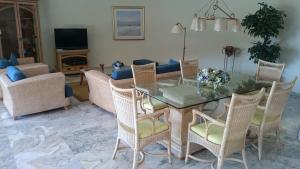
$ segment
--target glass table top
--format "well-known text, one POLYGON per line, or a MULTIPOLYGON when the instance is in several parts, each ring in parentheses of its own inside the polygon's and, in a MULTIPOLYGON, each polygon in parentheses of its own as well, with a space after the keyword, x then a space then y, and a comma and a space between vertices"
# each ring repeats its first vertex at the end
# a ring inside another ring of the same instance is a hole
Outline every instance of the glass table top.
POLYGON ((230 74, 230 80, 224 85, 215 89, 202 84, 194 78, 186 78, 182 81, 178 79, 170 79, 159 81, 155 83, 151 84, 144 84, 135 86, 136 90, 142 93, 178 109, 181 109, 208 103, 214 101, 231 97, 233 93, 244 94, 256 91, 262 88, 267 88, 271 87, 271 83, 261 82, 257 82, 254 76, 247 75, 238 73, 230 74))

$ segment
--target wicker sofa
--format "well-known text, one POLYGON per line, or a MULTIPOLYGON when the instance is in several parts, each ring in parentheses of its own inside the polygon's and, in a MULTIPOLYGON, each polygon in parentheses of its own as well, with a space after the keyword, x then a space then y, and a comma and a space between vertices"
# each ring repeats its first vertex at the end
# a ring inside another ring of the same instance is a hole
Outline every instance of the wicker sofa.
MULTIPOLYGON (((26 76, 30 77, 38 75, 45 74, 49 73, 49 66, 45 64, 41 63, 34 63, 34 58, 30 57, 26 58, 18 58, 19 65, 17 67, 21 70, 26 74, 26 76)), ((0 99, 4 98, 3 97, 2 93, 2 89, 0 86, 0 99)), ((0 74, 2 74, 6 72, 6 69, 0 69, 0 74)))
POLYGON ((3 102, 6 107, 11 115, 16 119, 16 117, 40 112, 67 106, 69 105, 68 98, 65 98, 65 76, 61 72, 57 73, 50 73, 38 75, 31 76, 26 70, 21 71, 27 76, 27 78, 14 82, 10 80, 6 73, 2 73, 0 76, 0 82, 3 92, 3 102))
MULTIPOLYGON (((115 110, 112 98, 112 95, 109 83, 109 79, 112 79, 113 84, 118 87, 123 88, 131 88, 134 83, 132 78, 123 79, 119 80, 115 80, 110 77, 112 76, 109 76, 99 71, 95 70, 91 70, 86 72, 85 71, 85 75, 88 83, 89 89, 89 98, 90 102, 104 109, 109 112, 111 112, 115 114, 115 110)), ((165 72, 161 72, 157 74, 157 79, 159 80, 173 78, 180 78, 181 73, 179 69, 178 71, 165 72)))

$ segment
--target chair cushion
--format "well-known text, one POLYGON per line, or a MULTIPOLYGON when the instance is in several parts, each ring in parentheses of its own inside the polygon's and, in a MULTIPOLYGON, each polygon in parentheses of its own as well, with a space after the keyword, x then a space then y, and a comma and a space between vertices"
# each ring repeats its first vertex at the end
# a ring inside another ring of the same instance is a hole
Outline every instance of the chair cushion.
POLYGON ((21 80, 26 78, 26 76, 21 70, 14 66, 8 66, 6 70, 7 71, 7 75, 11 81, 15 82, 16 81, 21 80))
MULTIPOLYGON (((213 143, 217 144, 221 144, 223 139, 224 128, 219 126, 214 125, 210 127, 208 131, 208 140, 213 143)), ((201 123, 191 127, 191 130, 197 134, 198 135, 205 138, 205 132, 206 128, 205 123, 201 123)))
POLYGON ((0 61, 0 69, 5 69, 6 67, 11 65, 11 64, 7 59, 3 58, 1 58, 0 61))
MULTIPOLYGON (((152 63, 154 63, 154 62, 154 61, 146 59, 137 59, 139 60, 134 60, 133 63, 133 65, 144 65, 152 63)), ((156 63, 156 66, 158 66, 158 62, 155 62, 156 63)))
POLYGON ((153 106, 151 105, 147 99, 145 100, 144 101, 143 105, 145 109, 152 110, 152 107, 154 107, 154 110, 159 110, 167 107, 167 104, 164 103, 156 99, 155 99, 150 100, 152 101, 153 106))
MULTIPOLYGON (((152 120, 148 119, 140 121, 138 123, 139 134, 139 138, 145 138, 151 136, 152 132, 152 120)), ((162 122, 158 120, 155 120, 154 123, 154 134, 157 134, 162 132, 168 130, 168 126, 167 124, 162 122)))
POLYGON ((65 86, 65 97, 69 97, 73 96, 73 90, 71 86, 67 84, 65 86))
POLYGON ((12 53, 10 56, 10 60, 9 60, 12 66, 20 65, 19 64, 17 58, 17 54, 16 53, 12 53))
POLYGON ((112 73, 111 78, 115 80, 116 80, 126 79, 133 78, 133 76, 131 68, 123 68, 125 69, 114 70, 112 73))
MULTIPOLYGON (((257 108, 256 111, 255 115, 252 117, 251 123, 255 124, 256 125, 261 125, 261 124, 263 120, 264 114, 264 110, 257 108)), ((271 118, 267 118, 266 121, 268 122, 273 121, 277 119, 277 117, 269 117, 271 118)))

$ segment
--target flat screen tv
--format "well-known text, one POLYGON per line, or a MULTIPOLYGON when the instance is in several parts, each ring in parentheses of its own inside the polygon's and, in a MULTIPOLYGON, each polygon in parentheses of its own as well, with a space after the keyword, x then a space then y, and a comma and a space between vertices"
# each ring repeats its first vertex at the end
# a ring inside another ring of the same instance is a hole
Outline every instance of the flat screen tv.
POLYGON ((54 30, 55 38, 55 43, 56 49, 70 50, 87 49, 89 49, 88 48, 87 29, 83 28, 57 28, 54 30))

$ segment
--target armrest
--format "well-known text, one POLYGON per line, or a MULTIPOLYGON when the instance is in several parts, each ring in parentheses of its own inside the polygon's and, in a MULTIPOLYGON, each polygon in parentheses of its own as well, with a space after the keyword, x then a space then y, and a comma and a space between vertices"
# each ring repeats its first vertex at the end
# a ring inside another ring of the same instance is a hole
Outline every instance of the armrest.
POLYGON ((56 73, 52 73, 40 75, 32 77, 31 77, 21 80, 15 82, 11 82, 7 87, 12 89, 13 88, 25 87, 28 88, 38 88, 42 87, 49 86, 48 83, 50 83, 55 86, 56 86, 61 83, 62 83, 64 87, 65 81, 65 77, 63 73, 60 72, 56 73), (41 85, 44 84, 46 85, 41 85))
MULTIPOLYGON (((139 115, 137 119, 138 123, 139 121, 148 120, 146 119, 151 120, 152 124, 151 126, 152 134, 150 135, 154 135, 155 133, 155 122, 160 116, 164 115, 165 121, 165 122, 169 127, 170 129, 171 124, 168 120, 168 115, 169 111, 159 111, 149 114, 144 114, 140 116, 139 115)), ((165 110, 167 110, 166 108, 165 110)))
POLYGON ((208 121, 214 123, 214 124, 219 126, 221 127, 225 127, 225 124, 205 114, 199 111, 194 109, 193 112, 193 120, 194 122, 194 117, 196 121, 196 117, 199 116, 205 120, 206 121, 208 121))
POLYGON ((19 64, 21 65, 34 63, 34 57, 21 57, 23 58, 19 58, 17 59, 19 64))

